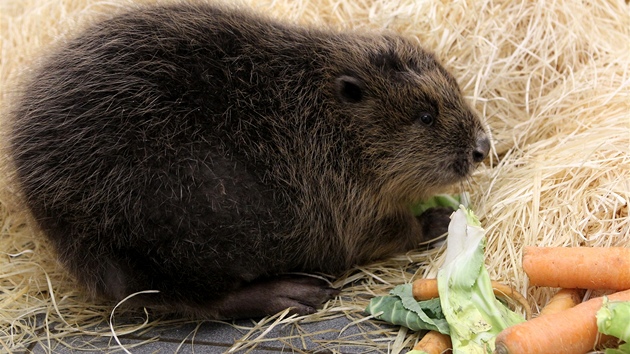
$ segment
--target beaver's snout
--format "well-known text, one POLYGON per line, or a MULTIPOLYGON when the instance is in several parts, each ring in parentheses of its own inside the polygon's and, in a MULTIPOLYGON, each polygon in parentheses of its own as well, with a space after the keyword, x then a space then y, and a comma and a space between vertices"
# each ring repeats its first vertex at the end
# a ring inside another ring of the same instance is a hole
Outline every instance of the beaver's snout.
POLYGON ((471 152, 471 146, 466 150, 462 150, 456 156, 449 166, 450 169, 455 173, 456 179, 467 178, 478 163, 482 162, 488 155, 491 147, 491 144, 489 139, 484 132, 478 133, 471 152))
POLYGON ((489 152, 490 148, 490 142, 486 134, 481 134, 477 139, 475 148, 472 153, 472 159, 475 163, 479 163, 484 160, 487 156, 489 152))

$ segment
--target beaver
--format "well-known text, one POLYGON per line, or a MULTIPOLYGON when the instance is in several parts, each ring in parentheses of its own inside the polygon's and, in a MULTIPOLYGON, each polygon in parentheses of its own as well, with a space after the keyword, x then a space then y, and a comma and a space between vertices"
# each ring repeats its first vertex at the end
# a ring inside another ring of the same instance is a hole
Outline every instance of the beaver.
POLYGON ((138 7, 97 22, 61 44, 35 68, 23 86, 13 112, 9 141, 9 153, 24 203, 68 270, 92 294, 116 301, 143 290, 158 290, 133 297, 130 303, 211 319, 222 319, 265 316, 289 308, 297 314, 309 314, 338 291, 325 282, 303 273, 338 275, 352 267, 415 248, 420 242, 446 231, 450 210, 432 209, 418 217, 411 214, 410 205, 470 176, 476 165, 488 155, 490 143, 482 123, 463 98, 456 80, 431 53, 412 40, 393 33, 359 33, 286 24, 247 10, 216 5, 181 3, 138 7))

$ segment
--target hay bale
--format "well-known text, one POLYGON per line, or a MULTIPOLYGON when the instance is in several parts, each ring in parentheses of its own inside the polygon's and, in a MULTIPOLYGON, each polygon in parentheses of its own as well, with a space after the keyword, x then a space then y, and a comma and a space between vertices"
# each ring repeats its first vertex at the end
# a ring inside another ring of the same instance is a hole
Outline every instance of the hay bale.
MULTIPOLYGON (((620 0, 591 4, 578 1, 482 1, 472 2, 391 0, 311 0, 242 0, 244 4, 293 22, 341 28, 396 31, 416 38, 436 53, 459 80, 467 97, 486 119, 495 143, 493 155, 461 189, 470 191, 475 209, 488 233, 487 264, 492 277, 507 282, 527 296, 533 306, 544 303, 552 290, 530 288, 520 266, 522 245, 571 246, 630 246, 630 219, 627 212, 630 199, 630 14, 629 3, 620 0)), ((3 169, 0 214, 0 346, 6 352, 22 349, 39 340, 49 349, 79 334, 112 335, 106 324, 112 308, 90 301, 57 264, 47 242, 36 236, 31 223, 15 202, 8 169, 3 169)), ((53 44, 95 20, 138 3, 127 0, 5 0, 0 3, 0 109, 5 117, 20 74, 53 44)), ((413 275, 436 275, 441 250, 414 252, 353 271, 337 282, 345 286, 344 297, 330 303, 326 309, 306 320, 318 320, 342 315, 361 322, 368 295, 383 295, 394 285, 409 281, 413 275)), ((403 330, 378 332, 392 340, 364 343, 384 351, 398 352, 412 344, 416 336, 403 330)), ((264 320, 235 346, 254 348, 262 328, 297 321, 279 316, 264 320)), ((116 328, 116 333, 139 331, 160 322, 152 321, 133 326, 116 328)), ((364 326, 366 332, 378 330, 371 326, 364 326)))

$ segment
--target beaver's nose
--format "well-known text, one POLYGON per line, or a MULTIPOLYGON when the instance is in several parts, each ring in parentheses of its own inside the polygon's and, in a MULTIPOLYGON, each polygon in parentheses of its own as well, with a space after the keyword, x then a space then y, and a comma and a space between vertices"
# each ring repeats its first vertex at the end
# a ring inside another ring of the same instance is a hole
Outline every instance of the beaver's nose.
POLYGON ((487 156, 489 152, 490 148, 490 142, 486 135, 482 134, 477 139, 475 148, 472 153, 472 158, 475 163, 478 163, 484 160, 487 156))

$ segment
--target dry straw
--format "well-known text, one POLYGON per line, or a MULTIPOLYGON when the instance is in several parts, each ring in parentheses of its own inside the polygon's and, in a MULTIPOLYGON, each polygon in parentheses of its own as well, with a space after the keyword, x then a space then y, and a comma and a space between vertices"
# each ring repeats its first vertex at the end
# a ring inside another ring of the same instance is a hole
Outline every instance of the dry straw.
MULTIPOLYGON (((487 264, 492 277, 512 285, 527 297, 534 308, 547 300, 552 290, 530 288, 520 266, 522 245, 571 246, 630 246, 630 220, 627 209, 630 198, 630 5, 618 0, 596 2, 539 0, 533 1, 305 0, 243 0, 245 4, 289 21, 346 29, 395 31, 414 37, 436 53, 458 78, 467 97, 487 121, 495 142, 493 155, 462 188, 470 192, 475 209, 488 233, 487 264)), ((140 334, 155 326, 178 325, 141 314, 137 322, 109 326, 112 307, 91 302, 58 265, 48 244, 35 234, 28 219, 17 210, 11 184, 5 181, 0 207, 0 351, 14 351, 27 348, 37 342, 52 351, 59 346, 73 346, 73 338, 83 333, 114 338, 127 333, 140 334)), ((245 335, 234 344, 233 351, 252 350, 266 342, 269 330, 283 325, 287 347, 301 353, 307 336, 316 341, 320 333, 306 333, 302 324, 345 315, 361 329, 360 334, 340 334, 333 340, 316 342, 334 352, 344 345, 358 345, 370 350, 398 353, 413 345, 418 335, 399 328, 379 328, 362 311, 370 296, 385 294, 392 286, 409 281, 415 276, 435 276, 442 250, 423 251, 415 252, 354 270, 336 283, 345 287, 341 297, 327 304, 320 313, 299 320, 281 313, 240 329, 245 335)), ((96 19, 134 5, 130 0, 4 0, 0 2, 0 105, 4 119, 13 94, 17 91, 16 80, 51 45, 96 19)), ((109 349, 121 349, 115 338, 109 341, 109 349)))

